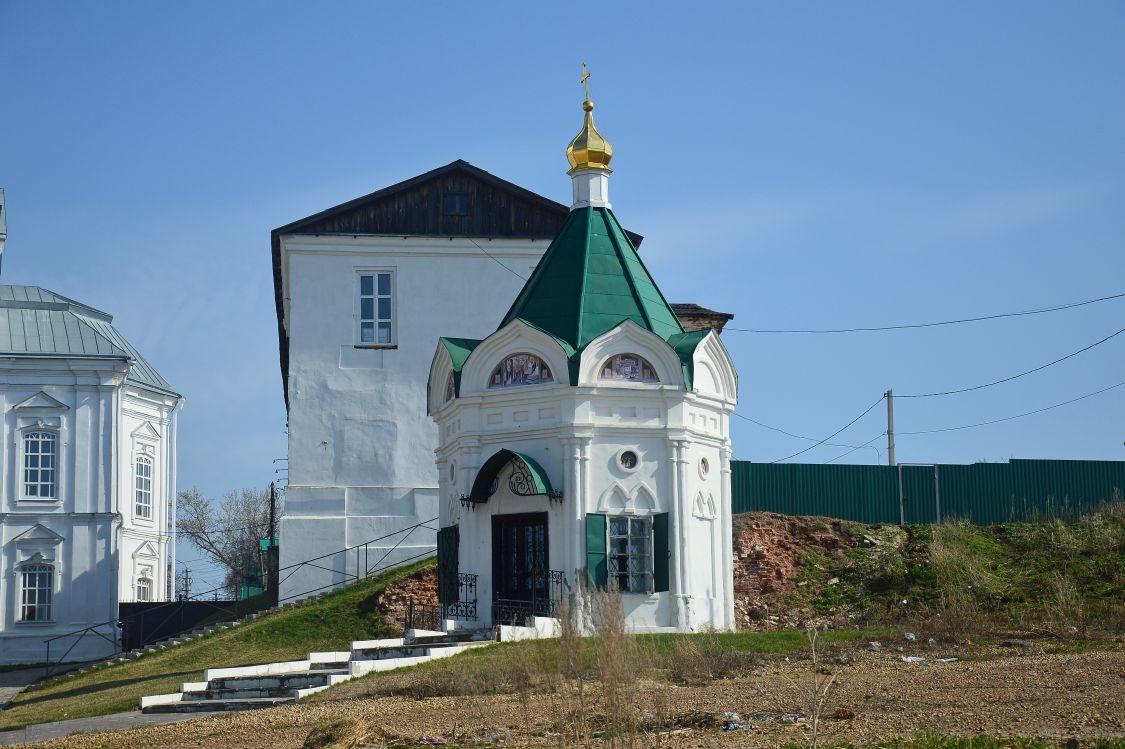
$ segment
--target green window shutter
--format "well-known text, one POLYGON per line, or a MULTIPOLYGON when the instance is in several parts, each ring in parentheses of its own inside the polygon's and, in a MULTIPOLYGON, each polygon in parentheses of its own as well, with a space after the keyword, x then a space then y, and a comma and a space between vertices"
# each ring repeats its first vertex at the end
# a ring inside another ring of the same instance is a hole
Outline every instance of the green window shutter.
POLYGON ((669 590, 670 539, 669 537, 669 513, 660 513, 653 516, 653 579, 655 592, 664 592, 669 590))
POLYGON ((458 571, 459 535, 458 525, 441 528, 437 533, 438 581, 438 598, 441 603, 449 603, 456 602, 459 597, 458 571))
POLYGON ((586 518, 587 581, 588 586, 604 589, 608 583, 607 560, 607 519, 605 514, 587 513, 586 518))

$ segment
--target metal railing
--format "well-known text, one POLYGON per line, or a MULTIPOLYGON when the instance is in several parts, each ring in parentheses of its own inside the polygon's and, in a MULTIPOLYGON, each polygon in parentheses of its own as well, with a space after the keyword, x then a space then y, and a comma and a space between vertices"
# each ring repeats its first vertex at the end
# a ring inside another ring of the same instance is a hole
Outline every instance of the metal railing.
POLYGON ((496 598, 492 605, 492 619, 493 625, 505 624, 525 626, 531 617, 537 616, 548 617, 557 617, 559 601, 568 594, 569 588, 563 572, 558 570, 532 570, 529 574, 529 599, 496 598))
POLYGON ((433 631, 440 631, 442 626, 442 606, 438 604, 422 604, 413 599, 408 600, 403 622, 404 633, 414 629, 419 629, 433 631))
POLYGON ((477 594, 477 587, 478 575, 469 573, 458 573, 458 597, 456 601, 448 602, 442 602, 443 612, 443 619, 474 620, 478 617, 477 594))
MULTIPOLYGON (((289 574, 279 580, 279 585, 302 568, 309 567, 344 575, 344 579, 277 599, 276 604, 310 595, 351 582, 357 581, 408 563, 433 556, 433 550, 429 549, 389 564, 381 565, 418 528, 437 530, 426 524, 436 522, 436 517, 362 543, 279 568, 278 573, 289 570, 289 574), (341 554, 347 555, 355 551, 357 564, 355 574, 327 567, 316 563, 341 554), (372 565, 369 564, 371 546, 401 534, 405 534, 372 565), (361 557, 364 562, 362 567, 358 564, 361 557)), ((123 644, 116 631, 124 621, 119 617, 93 624, 83 628, 44 639, 45 648, 44 679, 50 678, 53 668, 59 667, 78 644, 88 637, 101 638, 112 645, 110 657, 123 653, 123 644), (52 644, 60 640, 71 637, 75 638, 54 663, 51 656, 52 644), (106 628, 111 631, 111 636, 105 633, 106 628)), ((256 610, 240 610, 235 601, 209 601, 202 597, 226 590, 224 585, 182 599, 166 602, 147 611, 170 610, 164 624, 176 613, 173 607, 184 601, 195 601, 214 605, 217 613, 248 615, 256 610)), ((141 647, 146 645, 142 632, 141 647)), ((211 623, 221 623, 226 620, 216 620, 211 623)))

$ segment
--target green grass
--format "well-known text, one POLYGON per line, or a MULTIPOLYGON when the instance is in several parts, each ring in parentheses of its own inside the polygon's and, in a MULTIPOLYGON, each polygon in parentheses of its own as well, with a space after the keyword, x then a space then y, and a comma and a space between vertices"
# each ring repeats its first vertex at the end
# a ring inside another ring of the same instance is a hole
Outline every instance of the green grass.
POLYGON ((376 595, 387 585, 435 563, 430 559, 360 582, 329 595, 316 602, 283 609, 231 629, 224 630, 189 643, 80 675, 70 676, 18 696, 7 710, 0 712, 0 730, 65 719, 95 716, 133 709, 141 696, 179 691, 181 682, 202 680, 203 669, 299 659, 314 651, 348 650, 351 641, 397 635, 397 623, 386 622, 375 606, 376 595))

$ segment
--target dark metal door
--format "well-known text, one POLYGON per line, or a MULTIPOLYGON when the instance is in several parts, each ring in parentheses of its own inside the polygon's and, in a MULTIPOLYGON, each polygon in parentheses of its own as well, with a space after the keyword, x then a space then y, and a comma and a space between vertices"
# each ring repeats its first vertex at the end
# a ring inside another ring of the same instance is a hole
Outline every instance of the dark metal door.
POLYGON ((547 512, 492 516, 493 549, 493 600, 529 601, 547 598, 547 581, 543 573, 548 565, 547 512))

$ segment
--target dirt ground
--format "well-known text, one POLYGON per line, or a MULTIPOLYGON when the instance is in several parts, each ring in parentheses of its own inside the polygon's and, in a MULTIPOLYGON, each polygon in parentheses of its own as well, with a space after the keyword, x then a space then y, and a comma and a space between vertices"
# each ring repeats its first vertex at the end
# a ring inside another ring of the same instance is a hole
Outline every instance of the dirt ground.
MULTIPOLYGON (((980 660, 934 663, 940 653, 923 653, 932 664, 903 663, 900 652, 849 651, 850 664, 830 666, 840 672, 824 712, 821 739, 864 742, 927 731, 953 735, 1025 736, 1056 740, 1125 737, 1125 651, 1046 655, 1022 651, 1003 651, 980 660)), ((362 681, 310 701, 267 710, 214 716, 179 724, 112 733, 83 734, 39 745, 71 749, 162 746, 171 749, 220 746, 242 749, 281 749, 301 746, 311 729, 321 721, 354 717, 372 730, 369 743, 442 735, 452 743, 516 746, 568 746, 573 743, 556 734, 562 706, 559 696, 532 696, 526 706, 515 696, 416 699, 359 697, 362 681)), ((775 658, 746 678, 684 688, 646 681, 638 685, 638 714, 647 714, 652 727, 637 743, 645 747, 772 747, 805 740, 809 727, 800 714, 811 672, 808 662, 775 658), (717 727, 721 714, 736 711, 744 727, 726 732, 717 727)))

